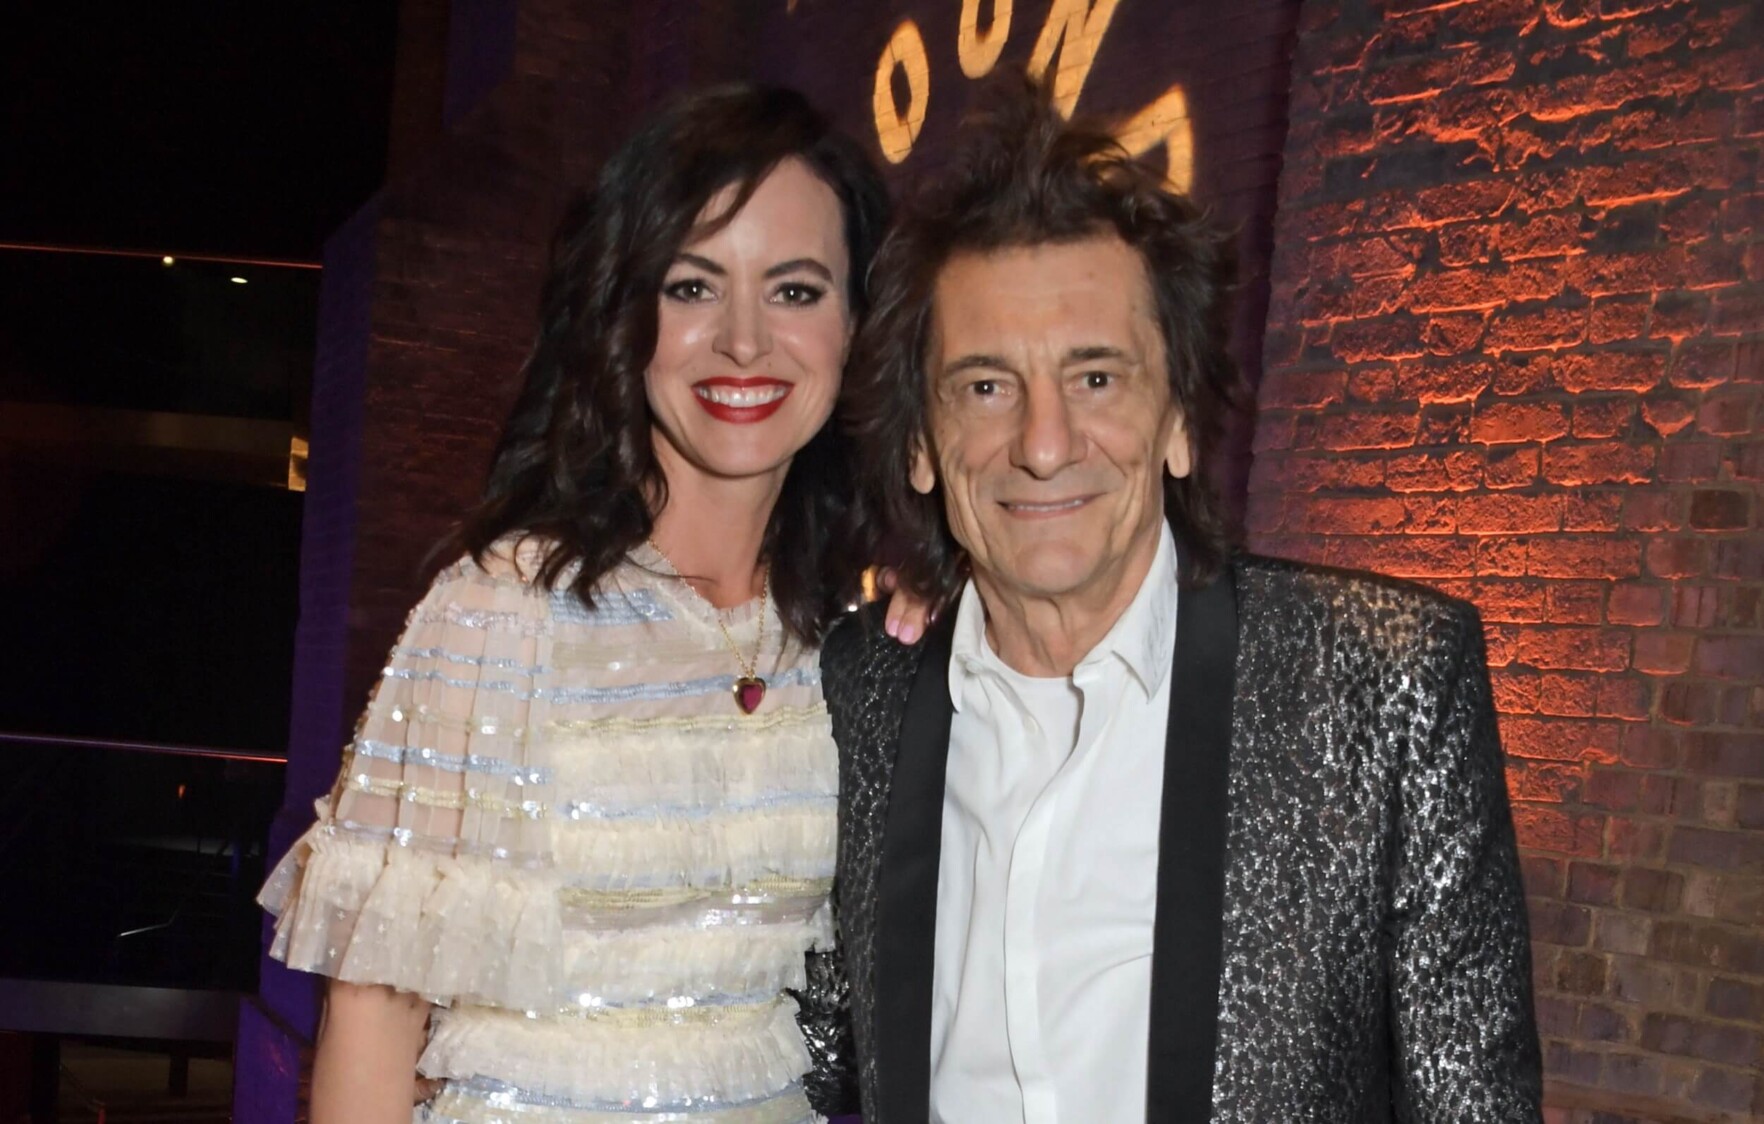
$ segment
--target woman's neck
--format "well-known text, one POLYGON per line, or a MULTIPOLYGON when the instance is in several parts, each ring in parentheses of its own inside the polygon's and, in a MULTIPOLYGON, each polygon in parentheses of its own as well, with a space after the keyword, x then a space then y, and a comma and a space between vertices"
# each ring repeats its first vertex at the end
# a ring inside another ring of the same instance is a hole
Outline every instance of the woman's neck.
POLYGON ((743 604, 762 593, 766 577, 759 558, 767 526, 783 482, 760 479, 724 480, 695 476, 678 485, 670 484, 666 503, 655 519, 651 541, 704 599, 719 609, 743 604))

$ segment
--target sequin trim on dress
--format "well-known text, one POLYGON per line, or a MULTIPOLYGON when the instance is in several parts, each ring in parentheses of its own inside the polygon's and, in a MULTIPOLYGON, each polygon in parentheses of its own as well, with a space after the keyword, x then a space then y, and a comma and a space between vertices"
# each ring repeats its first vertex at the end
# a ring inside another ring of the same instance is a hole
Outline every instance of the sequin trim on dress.
POLYGON ((528 666, 513 658, 483 657, 464 655, 437 646, 417 647, 399 645, 392 648, 391 656, 417 660, 437 660, 459 665, 508 671, 526 678, 532 678, 546 673, 548 669, 543 666, 528 666))
POLYGON ((801 1084, 794 1083, 772 1095, 736 1100, 707 1096, 685 1098, 663 1103, 634 1106, 626 1102, 594 1100, 547 1094, 522 1088, 490 1077, 478 1076, 450 1083, 450 1090, 490 1099, 495 1098, 503 1104, 604 1112, 703 1112, 708 1109, 734 1109, 760 1105, 801 1094, 801 1084))
POLYGON ((595 591, 595 606, 591 610, 576 594, 567 589, 558 589, 550 594, 551 613, 557 623, 594 627, 624 626, 646 622, 666 622, 674 619, 672 613, 657 601, 654 595, 646 590, 618 591, 595 591))
POLYGON ((374 796, 392 799, 414 805, 460 811, 470 807, 504 819, 523 818, 535 820, 544 818, 550 809, 544 802, 535 800, 513 801, 479 792, 475 789, 459 790, 438 789, 414 785, 401 780, 375 777, 367 774, 355 774, 349 779, 348 788, 374 796))
POLYGON ((809 1063, 792 1000, 781 996, 774 1002, 758 1006, 664 1013, 662 1020, 633 1021, 620 1013, 611 1018, 535 1018, 519 1012, 462 1006, 439 1016, 418 1068, 426 1076, 464 1080, 484 1075, 544 1094, 582 1100, 661 1105, 713 1096, 726 1104, 771 1097, 799 1082, 809 1063))
MULTIPOLYGON (((731 674, 690 680, 599 688, 588 687, 558 688, 540 694, 554 704, 604 704, 631 701, 676 698, 698 695, 728 693, 732 688, 736 677, 731 674)), ((766 676, 767 682, 773 689, 796 686, 814 686, 820 684, 820 671, 818 667, 794 667, 783 672, 766 676)))
POLYGON ((524 1124, 716 1124, 812 1124, 819 1119, 809 1110, 801 1083, 793 1083, 774 1095, 738 1101, 706 1096, 663 1102, 656 1098, 635 1098, 623 1101, 581 1099, 545 1094, 483 1076, 450 1082, 442 1094, 418 1112, 416 1120, 425 1124, 485 1124, 489 1121, 506 1122, 515 1117, 524 1124))
POLYGON ((442 754, 433 748, 400 746, 372 739, 359 739, 353 744, 356 756, 403 765, 427 766, 451 773, 475 772, 488 775, 515 778, 518 783, 550 784, 554 776, 550 769, 528 767, 502 758, 477 754, 459 756, 442 754))
POLYGON ((398 847, 425 851, 441 856, 458 856, 492 860, 531 870, 549 869, 552 865, 548 855, 531 851, 516 851, 509 848, 460 839, 456 836, 414 832, 410 829, 369 824, 349 819, 344 819, 315 825, 315 830, 322 827, 331 835, 368 844, 394 844, 398 847))
POLYGON ((559 807, 560 814, 571 820, 656 820, 673 818, 695 820, 727 813, 743 813, 788 808, 795 809, 812 806, 836 809, 837 797, 829 794, 801 793, 787 793, 744 801, 726 801, 715 805, 669 804, 642 802, 625 805, 613 805, 587 800, 564 801, 559 807))
POLYGON ((568 887, 560 891, 560 900, 564 905, 599 911, 651 909, 686 904, 700 907, 706 903, 719 900, 742 906, 772 903, 783 898, 811 899, 818 908, 832 887, 831 877, 811 879, 782 879, 758 880, 733 888, 712 888, 689 886, 636 887, 612 890, 568 887))
POLYGON ((740 731, 746 733, 799 724, 813 725, 819 733, 829 729, 828 713, 824 702, 806 706, 782 706, 762 714, 746 716, 735 713, 712 716, 658 716, 643 718, 610 718, 561 720, 551 723, 549 728, 565 734, 628 733, 663 731, 691 732, 706 731, 740 731))
MULTIPOLYGON (((471 680, 448 676, 437 670, 419 670, 386 666, 382 677, 413 682, 438 682, 446 686, 509 695, 520 701, 542 700, 561 705, 584 704, 603 704, 643 700, 669 699, 730 692, 736 676, 726 675, 671 682, 635 684, 612 687, 577 687, 525 690, 506 680, 471 680)), ((820 683, 819 667, 796 667, 766 678, 771 687, 814 686, 820 683)))
POLYGON ((474 680, 448 676, 437 670, 420 671, 413 669, 388 666, 382 672, 383 678, 396 679, 412 682, 437 682, 450 687, 485 692, 508 694, 522 702, 544 697, 544 692, 523 689, 508 681, 500 680, 474 680))
POLYGON ((532 618, 519 612, 466 609, 456 604, 450 604, 440 610, 421 610, 412 614, 410 621, 411 626, 438 624, 442 623, 478 631, 500 631, 526 636, 542 635, 549 630, 549 622, 532 618))

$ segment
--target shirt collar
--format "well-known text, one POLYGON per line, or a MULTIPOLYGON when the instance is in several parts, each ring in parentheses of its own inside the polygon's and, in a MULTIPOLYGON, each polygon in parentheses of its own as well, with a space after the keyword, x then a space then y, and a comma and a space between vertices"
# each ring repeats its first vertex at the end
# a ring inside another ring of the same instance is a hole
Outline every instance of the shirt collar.
MULTIPOLYGON (((1157 693, 1170 673, 1173 654, 1178 597, 1176 547, 1167 522, 1160 524, 1159 544, 1151 566, 1133 600, 1100 642, 1078 662, 1080 669, 1114 658, 1126 666, 1149 697, 1157 693)), ((956 712, 963 710, 963 686, 974 676, 1004 666, 986 638, 984 605, 973 580, 969 578, 959 598, 953 630, 948 676, 948 691, 956 712)))

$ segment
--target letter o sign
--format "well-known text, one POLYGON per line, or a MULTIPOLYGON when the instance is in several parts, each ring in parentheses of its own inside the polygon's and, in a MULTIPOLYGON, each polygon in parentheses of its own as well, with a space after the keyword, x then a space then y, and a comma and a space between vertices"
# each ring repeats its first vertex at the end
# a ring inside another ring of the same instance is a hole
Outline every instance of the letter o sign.
POLYGON ((878 138, 883 154, 890 163, 898 164, 907 158, 923 126, 929 98, 929 75, 928 58, 922 36, 915 22, 909 19, 898 25, 878 61, 875 77, 872 104, 878 138), (898 68, 906 77, 909 94, 904 111, 897 106, 893 88, 893 76, 898 68))

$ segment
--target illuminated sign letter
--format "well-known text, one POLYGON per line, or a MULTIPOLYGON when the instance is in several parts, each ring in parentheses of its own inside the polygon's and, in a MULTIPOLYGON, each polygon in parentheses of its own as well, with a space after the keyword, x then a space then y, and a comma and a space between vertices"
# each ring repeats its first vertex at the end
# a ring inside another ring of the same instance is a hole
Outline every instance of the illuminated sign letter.
POLYGON ((963 74, 972 79, 981 78, 990 72, 998 61, 1009 34, 1012 14, 1012 0, 994 0, 992 20, 984 35, 978 29, 979 0, 963 0, 958 35, 958 56, 963 74))
POLYGON ((872 105, 878 137, 884 156, 892 163, 899 163, 906 159, 923 126, 929 95, 929 74, 927 54, 921 33, 912 19, 897 26, 876 68, 872 105), (893 77, 897 67, 907 79, 909 97, 904 112, 896 105, 893 89, 893 77))
POLYGON ((1034 48, 1029 65, 1029 74, 1037 80, 1043 80, 1056 50, 1060 50, 1060 64, 1052 83, 1053 101, 1062 114, 1069 117, 1074 110, 1099 47, 1113 17, 1119 0, 1095 0, 1094 6, 1087 0, 1054 0, 1034 48))
POLYGON ((1180 85, 1171 88, 1158 99, 1119 127, 1116 138, 1132 156, 1141 156, 1161 144, 1166 148, 1167 163, 1166 182, 1173 191, 1186 192, 1191 188, 1193 176, 1193 134, 1184 91, 1180 85))

